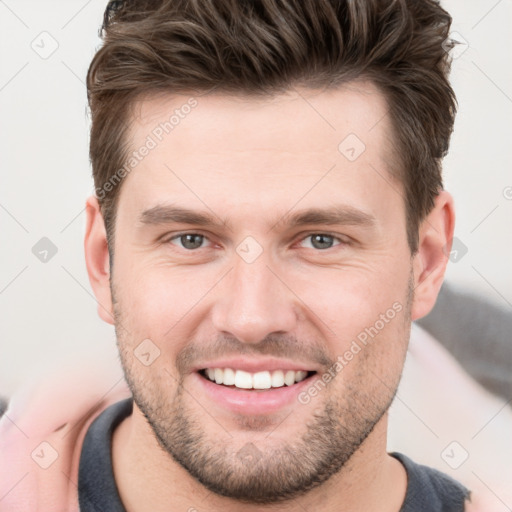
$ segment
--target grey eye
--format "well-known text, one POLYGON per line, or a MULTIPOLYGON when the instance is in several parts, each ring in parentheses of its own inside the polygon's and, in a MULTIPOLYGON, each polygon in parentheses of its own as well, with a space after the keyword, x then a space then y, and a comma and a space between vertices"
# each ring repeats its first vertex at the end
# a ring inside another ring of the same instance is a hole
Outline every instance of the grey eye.
POLYGON ((309 236, 312 246, 317 249, 326 249, 331 248, 334 244, 335 237, 330 235, 322 234, 315 234, 309 236))
POLYGON ((191 250, 195 249, 200 248, 203 242, 205 237, 199 234, 185 234, 175 238, 179 239, 182 245, 185 249, 189 249, 191 250))

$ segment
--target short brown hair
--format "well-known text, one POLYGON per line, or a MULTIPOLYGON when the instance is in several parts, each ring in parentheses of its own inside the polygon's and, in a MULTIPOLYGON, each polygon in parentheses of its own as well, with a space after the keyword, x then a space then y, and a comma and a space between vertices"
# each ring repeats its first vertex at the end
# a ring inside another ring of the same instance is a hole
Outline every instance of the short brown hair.
POLYGON ((451 45, 448 38, 452 18, 433 0, 128 0, 108 2, 101 31, 104 43, 93 59, 87 75, 87 91, 92 120, 90 143, 90 154, 96 191, 104 218, 109 246, 112 252, 117 198, 121 185, 105 187, 123 166, 129 150, 127 136, 130 123, 130 108, 141 98, 156 93, 207 93, 214 90, 240 95, 271 95, 287 91, 293 86, 316 88, 331 87, 357 79, 371 80, 386 97, 394 133, 394 148, 400 162, 399 177, 405 193, 408 241, 413 254, 417 249, 419 224, 433 207, 435 198, 442 188, 441 161, 448 149, 456 108, 455 96, 448 80, 450 61, 447 51, 451 45))

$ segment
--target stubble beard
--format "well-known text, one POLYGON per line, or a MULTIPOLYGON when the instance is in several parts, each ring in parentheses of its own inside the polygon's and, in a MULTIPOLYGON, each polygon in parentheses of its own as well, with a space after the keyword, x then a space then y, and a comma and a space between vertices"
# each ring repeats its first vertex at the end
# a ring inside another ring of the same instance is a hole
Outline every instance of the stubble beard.
MULTIPOLYGON (((265 435, 255 435, 255 443, 249 442, 241 447, 236 445, 236 437, 225 429, 213 437, 207 434, 203 425, 206 412, 198 405, 195 412, 187 406, 197 404, 184 387, 182 375, 178 380, 174 397, 162 390, 171 388, 172 379, 169 373, 169 383, 160 382, 158 377, 152 380, 141 379, 137 369, 137 363, 124 347, 131 347, 131 340, 124 340, 123 331, 117 327, 123 322, 123 316, 114 301, 117 341, 124 373, 135 403, 148 422, 161 448, 196 480, 213 493, 246 503, 257 504, 271 504, 296 499, 317 487, 342 470, 389 409, 397 390, 401 374, 394 375, 391 382, 383 383, 378 393, 364 385, 369 375, 364 361, 368 359, 367 347, 358 356, 361 360, 351 382, 344 382, 344 388, 335 394, 327 388, 322 392, 328 397, 320 408, 322 396, 315 397, 319 405, 304 426, 304 432, 295 440, 283 442, 276 447, 274 443, 266 442, 265 435), (220 436, 228 440, 220 442, 220 436)), ((412 291, 409 285, 408 301, 405 307, 403 336, 407 336, 410 328, 410 309, 412 301, 412 291)), ((279 434, 279 426, 273 424, 269 429, 269 439, 279 434)), ((265 430, 265 418, 260 418, 260 426, 255 431, 265 430)), ((212 419, 213 428, 222 430, 222 426, 212 419)), ((394 340, 400 344, 405 340, 394 340)), ((289 417, 283 424, 290 422, 289 417)))

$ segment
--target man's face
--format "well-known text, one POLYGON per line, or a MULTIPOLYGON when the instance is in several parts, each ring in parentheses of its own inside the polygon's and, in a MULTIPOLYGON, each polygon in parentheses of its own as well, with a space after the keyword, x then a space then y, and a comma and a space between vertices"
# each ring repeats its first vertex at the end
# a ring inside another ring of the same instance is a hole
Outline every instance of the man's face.
POLYGON ((370 84, 355 84, 329 92, 296 91, 269 100, 212 96, 196 97, 197 105, 166 134, 156 128, 190 99, 185 95, 144 101, 130 131, 132 150, 157 141, 122 183, 117 212, 112 284, 118 342, 125 374, 134 395, 135 414, 143 413, 162 447, 195 478, 218 494, 253 502, 268 503, 299 495, 337 473, 384 417, 399 381, 409 335, 411 295, 411 256, 407 241, 402 186, 390 175, 391 129, 384 97, 370 84), (206 225, 171 208, 183 209, 212 218, 206 225))

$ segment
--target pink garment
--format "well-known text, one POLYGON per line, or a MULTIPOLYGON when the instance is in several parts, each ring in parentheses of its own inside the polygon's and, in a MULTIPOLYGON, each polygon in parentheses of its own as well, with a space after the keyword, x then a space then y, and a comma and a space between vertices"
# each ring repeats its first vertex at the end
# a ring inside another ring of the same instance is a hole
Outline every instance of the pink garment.
POLYGON ((41 381, 31 383, 13 396, 5 413, 0 420, 0 512, 79 512, 77 485, 79 460, 84 437, 92 421, 108 406, 131 395, 123 377, 111 371, 101 374, 82 364, 80 368, 70 368, 54 377, 45 376, 41 381))

